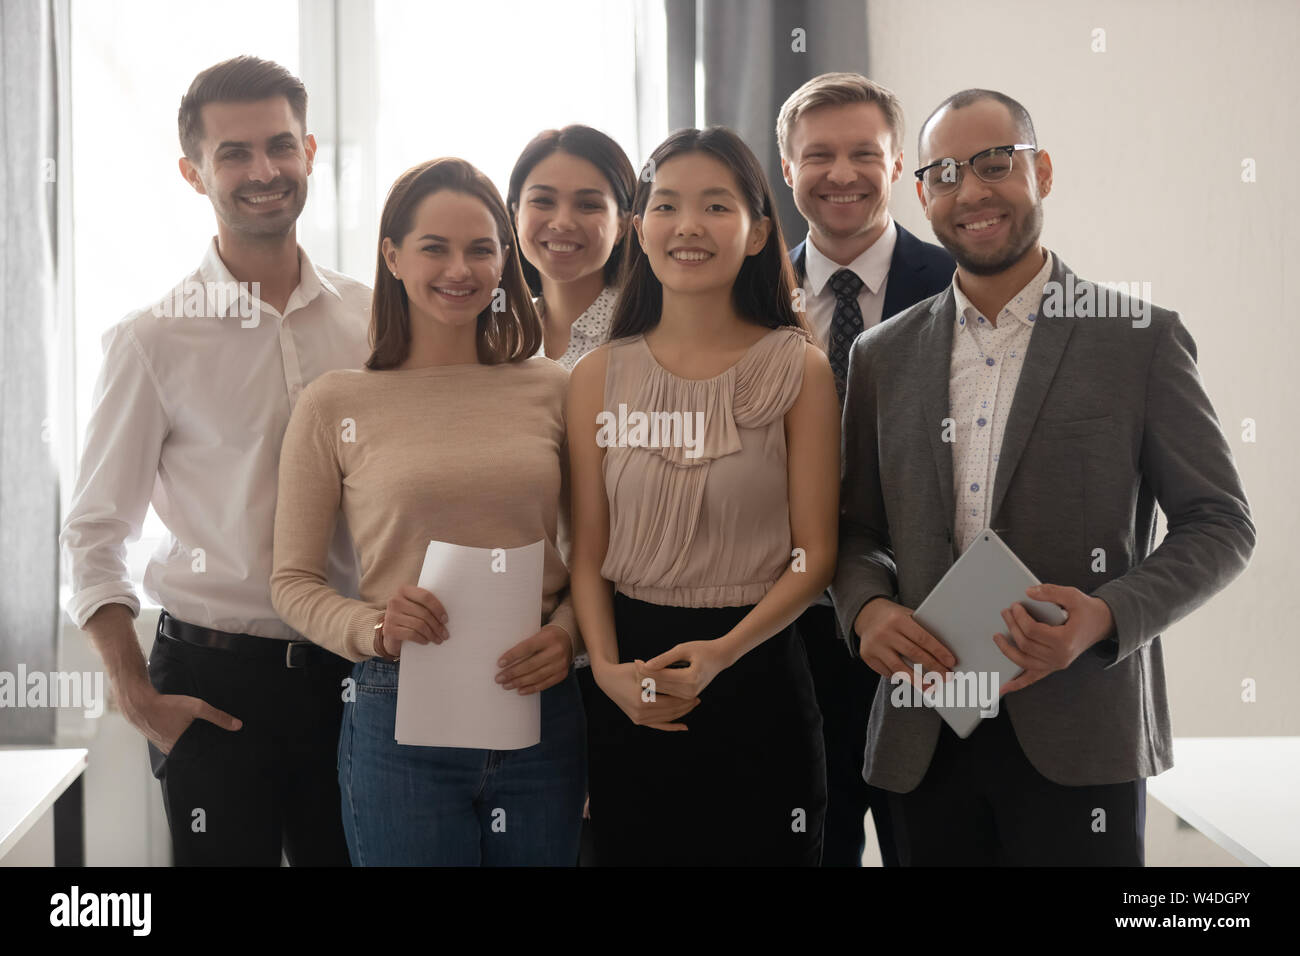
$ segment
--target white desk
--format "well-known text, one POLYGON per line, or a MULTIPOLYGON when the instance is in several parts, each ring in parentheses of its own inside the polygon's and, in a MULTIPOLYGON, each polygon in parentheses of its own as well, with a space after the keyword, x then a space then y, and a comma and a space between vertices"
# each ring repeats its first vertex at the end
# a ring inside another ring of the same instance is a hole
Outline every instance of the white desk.
POLYGON ((87 749, 61 749, 42 747, 13 747, 0 750, 0 858, 6 855, 31 828, 34 824, 79 777, 87 766, 87 749))
POLYGON ((1148 793, 1248 866, 1300 866, 1300 827, 1295 820, 1300 803, 1300 737, 1228 737, 1220 738, 1174 738, 1174 768, 1147 780, 1148 793))

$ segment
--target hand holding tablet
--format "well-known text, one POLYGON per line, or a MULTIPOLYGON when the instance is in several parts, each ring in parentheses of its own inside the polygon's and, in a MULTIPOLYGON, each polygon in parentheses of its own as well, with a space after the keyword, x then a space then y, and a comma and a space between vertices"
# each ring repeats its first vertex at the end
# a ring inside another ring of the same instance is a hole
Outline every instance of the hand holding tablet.
MULTIPOLYGON (((1000 693, 1020 688, 1051 671, 1041 669, 1056 658, 1043 644, 1051 642, 1043 630, 1066 624, 1069 612, 1049 599, 1052 595, 1029 596, 1028 590, 1039 587, 1039 582, 995 532, 986 528, 957 560, 915 612, 914 620, 950 649, 956 658, 955 674, 922 703, 934 707, 962 739, 971 734, 983 716, 996 716, 1000 693), (990 637, 1011 628, 1002 614, 1010 605, 1021 617, 1013 617, 1015 646, 990 637), (1030 678, 1017 685, 1023 674, 1030 678)), ((913 706, 903 695, 896 695, 896 705, 913 706)))
POLYGON ((1067 667, 1088 648, 1112 636, 1116 625, 1108 605, 1101 599, 1092 597, 1073 587, 1044 584, 1027 589, 1026 594, 1032 599, 1003 609, 1002 616, 1008 629, 993 636, 994 642, 1004 655, 1023 669, 1022 673, 1001 687, 1002 695, 1020 689, 1053 672, 1067 667), (1053 620, 1044 620, 1025 610, 1041 606, 1046 600, 1066 618, 1058 624, 1053 620))

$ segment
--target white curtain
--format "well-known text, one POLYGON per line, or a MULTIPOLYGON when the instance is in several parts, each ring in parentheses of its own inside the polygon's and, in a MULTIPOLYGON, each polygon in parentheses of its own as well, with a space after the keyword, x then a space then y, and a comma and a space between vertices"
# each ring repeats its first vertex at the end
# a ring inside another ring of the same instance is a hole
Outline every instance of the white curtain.
MULTIPOLYGON (((0 0, 0 473, 0 671, 18 677, 20 664, 29 673, 55 670, 58 616, 58 478, 51 450, 54 428, 47 402, 47 352, 54 323, 55 277, 56 86, 53 0, 0 0)), ((52 708, 0 707, 0 743, 48 743, 54 739, 56 714, 52 708)))

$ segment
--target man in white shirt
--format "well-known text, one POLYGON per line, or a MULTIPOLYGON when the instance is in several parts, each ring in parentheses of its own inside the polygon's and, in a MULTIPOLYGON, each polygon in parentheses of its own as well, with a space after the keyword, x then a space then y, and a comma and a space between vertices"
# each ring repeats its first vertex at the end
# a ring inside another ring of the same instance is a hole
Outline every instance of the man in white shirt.
MULTIPOLYGON (((105 350, 73 500, 60 537, 73 578, 67 612, 89 635, 105 661, 122 712, 147 738, 154 773, 161 781, 177 865, 279 865, 282 850, 292 865, 348 865, 336 775, 336 751, 347 662, 302 639, 275 615, 269 589, 280 441, 303 387, 327 370, 360 367, 366 359, 370 291, 363 283, 314 265, 296 242, 296 221, 304 206, 316 143, 306 132, 306 90, 283 66, 240 56, 200 72, 183 99, 178 118, 183 178, 214 205, 218 230, 199 267, 162 299, 129 315, 104 335, 105 350), (169 531, 144 572, 144 592, 163 608, 147 669, 132 622, 141 609, 124 560, 126 540, 138 537, 150 502, 169 531)), ((331 550, 331 579, 345 592, 355 593, 355 556, 341 519, 331 550)))
MULTIPOLYGON (((820 346, 827 351, 842 405, 850 345, 859 334, 911 305, 937 293, 951 280, 955 264, 942 248, 921 241, 893 221, 888 211, 892 184, 901 176, 903 157, 903 110, 894 93, 858 73, 827 73, 809 80, 789 97, 779 113, 777 128, 783 174, 809 227, 807 239, 791 250, 791 259, 801 286, 806 314, 820 346)), ((846 650, 839 641, 831 601, 825 595, 798 619, 796 627, 804 641, 822 714, 828 778, 828 804, 823 841, 823 866, 859 866, 864 849, 864 816, 870 807, 884 866, 897 864, 883 792, 868 786, 861 775, 869 707, 879 679, 857 657, 856 637, 846 650)))

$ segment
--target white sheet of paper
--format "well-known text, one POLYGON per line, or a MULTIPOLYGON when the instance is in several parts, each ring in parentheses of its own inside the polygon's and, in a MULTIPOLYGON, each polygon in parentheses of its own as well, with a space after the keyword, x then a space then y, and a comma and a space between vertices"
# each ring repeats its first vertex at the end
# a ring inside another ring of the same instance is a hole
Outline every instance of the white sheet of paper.
POLYGON ((402 643, 394 739, 408 745, 514 750, 540 743, 540 694, 521 695, 515 690, 505 690, 495 680, 501 654, 540 629, 543 580, 544 540, 515 549, 472 548, 431 540, 417 584, 435 595, 447 610, 449 638, 440 644, 402 643))

